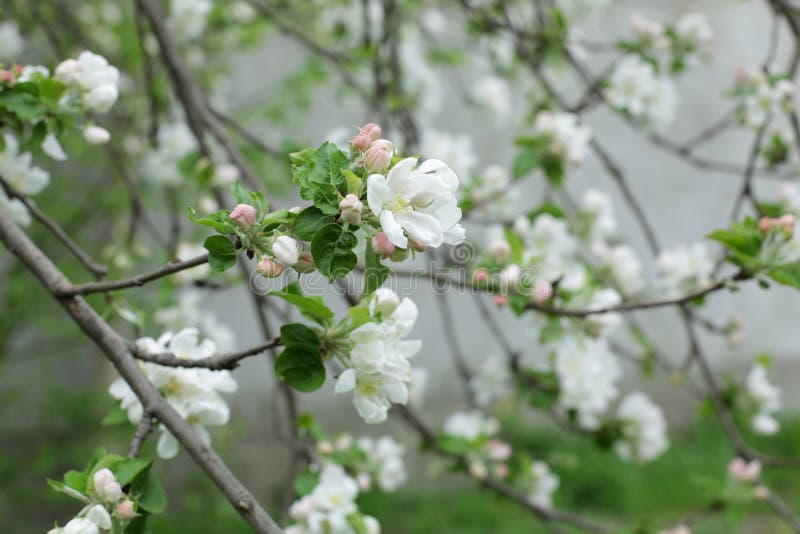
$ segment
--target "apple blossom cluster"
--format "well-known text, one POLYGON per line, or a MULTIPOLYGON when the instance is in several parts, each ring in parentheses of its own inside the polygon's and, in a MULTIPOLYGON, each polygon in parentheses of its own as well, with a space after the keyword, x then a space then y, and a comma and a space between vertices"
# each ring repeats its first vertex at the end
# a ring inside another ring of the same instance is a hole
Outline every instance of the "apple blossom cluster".
POLYGON ((675 72, 679 72, 685 68, 697 65, 702 60, 707 59, 710 55, 710 47, 714 33, 705 15, 696 11, 682 16, 672 26, 638 15, 634 15, 631 20, 634 37, 631 41, 622 41, 621 46, 626 50, 638 53, 645 59, 651 60, 659 66, 659 70, 675 72))
POLYGON ((782 408, 782 393, 780 388, 770 382, 767 374, 768 370, 767 363, 758 360, 751 368, 746 378, 744 397, 745 410, 751 414, 751 425, 754 432, 764 435, 772 435, 778 432, 780 425, 773 415, 782 408))
POLYGON ((390 436, 383 436, 379 438, 363 437, 356 439, 351 434, 341 434, 332 441, 326 439, 317 442, 316 448, 319 455, 321 463, 337 463, 341 465, 355 478, 361 491, 369 491, 375 483, 379 489, 386 492, 394 492, 407 481, 408 476, 403 457, 405 453, 405 448, 390 436))
POLYGON ((54 78, 66 86, 67 90, 62 97, 61 104, 67 106, 83 107, 90 111, 98 113, 107 113, 118 99, 119 70, 110 64, 104 57, 86 50, 75 59, 68 59, 60 63, 56 68, 54 78))
POLYGON ((334 392, 341 394, 352 392, 354 407, 367 423, 377 423, 385 421, 391 404, 406 404, 408 400, 408 385, 411 379, 411 369, 408 360, 421 349, 421 341, 402 339, 412 330, 418 314, 416 306, 408 297, 401 301, 394 292, 386 288, 378 288, 368 302, 369 321, 352 330, 349 335, 352 346, 349 355, 348 368, 339 375, 334 392))
MULTIPOLYGON (((164 366, 144 361, 139 364, 146 377, 184 419, 191 424, 205 444, 210 444, 211 438, 206 427, 226 425, 229 419, 229 408, 227 403, 219 394, 236 392, 237 384, 229 371, 164 366)), ((198 329, 186 328, 176 333, 167 332, 157 339, 143 338, 136 341, 136 350, 149 355, 169 353, 180 359, 197 360, 212 357, 218 352, 216 344, 208 339, 200 340, 198 329)), ((119 400, 121 408, 126 411, 129 422, 137 425, 144 415, 142 405, 135 393, 121 377, 109 386, 111 396, 119 400)), ((164 425, 160 425, 160 434, 157 447, 158 456, 167 459, 175 457, 179 451, 179 443, 164 425)))
POLYGON ((737 113, 741 123, 755 129, 760 128, 769 120, 778 118, 791 108, 791 98, 794 92, 795 86, 791 80, 781 77, 772 76, 758 69, 753 68, 741 67, 737 73, 735 84, 732 94, 738 104, 737 113))
MULTIPOLYGON (((35 195, 39 193, 49 184, 49 172, 32 165, 32 155, 28 152, 20 152, 20 146, 17 137, 10 133, 4 133, 3 138, 3 150, 0 154, 0 176, 8 183, 21 193, 27 195, 35 195)), ((26 206, 18 198, 9 198, 4 189, 0 187, 0 208, 9 215, 18 224, 25 226, 30 224, 31 218, 26 206)))
POLYGON ((663 74, 659 74, 653 64, 635 54, 628 54, 619 61, 609 79, 604 94, 609 105, 617 110, 625 113, 634 119, 653 124, 659 127, 669 124, 674 117, 677 105, 677 92, 672 80, 663 74))
POLYGON ((359 493, 359 486, 355 479, 349 476, 341 466, 334 464, 324 464, 319 474, 319 482, 309 493, 293 503, 289 510, 289 515, 295 522, 283 531, 290 534, 380 534, 380 523, 373 517, 359 513, 355 500, 359 493))
POLYGON ((495 401, 508 397, 512 390, 513 380, 512 374, 505 360, 499 356, 493 356, 483 360, 471 379, 469 385, 477 405, 481 407, 486 407, 490 405, 495 401))
POLYGON ((72 496, 88 503, 77 515, 62 527, 56 527, 50 530, 47 534, 97 534, 101 532, 108 531, 115 527, 123 527, 138 515, 135 502, 123 492, 120 484, 114 473, 107 467, 95 471, 91 477, 93 490, 88 496, 66 486, 61 486, 61 490, 69 494, 69 489, 73 492, 72 496))
POLYGON ((713 274, 715 261, 709 246, 701 241, 690 245, 683 245, 669 250, 665 250, 660 253, 657 259, 659 274, 657 285, 664 294, 669 297, 679 297, 709 287, 713 281, 713 274))
POLYGON ((525 491, 529 502, 544 509, 550 509, 553 505, 553 496, 560 486, 560 479, 557 474, 553 473, 547 463, 539 460, 529 461, 528 469, 524 469, 518 478, 517 485, 525 491))
POLYGON ((629 461, 648 462, 658 457, 668 449, 667 426, 662 409, 655 404, 642 392, 637 391, 627 395, 620 403, 616 413, 616 417, 622 426, 622 438, 615 443, 615 450, 622 459, 629 461))
POLYGON ((591 129, 587 126, 580 124, 578 116, 571 113, 564 113, 543 111, 538 114, 533 127, 534 135, 546 138, 550 142, 547 151, 565 160, 570 164, 581 164, 588 153, 588 143, 591 137, 591 129))

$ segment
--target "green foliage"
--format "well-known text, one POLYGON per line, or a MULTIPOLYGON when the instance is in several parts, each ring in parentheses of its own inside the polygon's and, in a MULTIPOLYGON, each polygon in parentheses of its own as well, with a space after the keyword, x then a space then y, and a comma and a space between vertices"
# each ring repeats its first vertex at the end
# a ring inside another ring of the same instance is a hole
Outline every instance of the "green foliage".
POLYGON ((311 241, 316 233, 318 231, 325 226, 334 223, 334 216, 322 212, 317 206, 309 206, 299 213, 295 219, 292 226, 292 231, 297 238, 307 241, 311 241))
POLYGON ((357 262, 357 256, 353 251, 357 243, 357 239, 354 233, 346 230, 336 224, 328 224, 317 231, 311 243, 311 252, 315 263, 320 272, 332 281, 344 277, 354 268, 357 262))
POLYGON ((216 272, 223 272, 235 265, 237 257, 237 251, 235 246, 227 237, 219 235, 215 235, 207 238, 203 246, 209 251, 209 264, 212 270, 216 272))
POLYGON ((285 347, 277 359, 275 365, 275 371, 276 377, 295 389, 304 392, 310 392, 319 389, 325 381, 326 373, 321 354, 321 342, 318 333, 304 325, 295 323, 282 326, 281 331, 281 340, 285 347))
POLYGON ((364 285, 361 298, 372 293, 384 283, 390 274, 389 268, 383 265, 380 257, 373 249, 372 244, 369 238, 366 245, 365 258, 364 285))
POLYGON ((293 179, 299 185, 301 197, 312 202, 323 213, 330 215, 339 213, 339 203, 342 197, 342 191, 346 191, 347 181, 343 173, 348 164, 348 156, 332 143, 326 142, 312 154, 306 151, 292 155, 292 162, 297 161, 293 167, 293 179))
POLYGON ((280 298, 294 305, 301 314, 306 318, 319 324, 324 326, 334 317, 334 313, 325 305, 322 297, 316 296, 309 296, 303 295, 299 283, 294 282, 277 291, 269 294, 280 298))

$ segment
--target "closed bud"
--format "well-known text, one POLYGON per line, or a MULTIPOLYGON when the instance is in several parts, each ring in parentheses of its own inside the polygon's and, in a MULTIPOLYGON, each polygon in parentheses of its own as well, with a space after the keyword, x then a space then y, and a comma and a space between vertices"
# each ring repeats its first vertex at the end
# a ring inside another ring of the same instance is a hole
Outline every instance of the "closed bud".
POLYGON ((277 262, 265 256, 258 264, 255 271, 264 276, 270 278, 274 278, 280 276, 284 269, 284 266, 277 262))
POLYGON ((390 257, 395 251, 396 247, 392 244, 387 235, 383 232, 377 232, 372 239, 372 246, 374 251, 384 259, 390 257))
POLYGON ((477 284, 483 284, 489 281, 489 274, 487 270, 482 268, 478 268, 473 273, 473 282, 477 284))
POLYGON ((548 282, 540 282, 535 285, 533 289, 533 293, 532 298, 534 302, 539 303, 543 302, 550 299, 553 295, 553 289, 552 285, 548 282))
POLYGON ((510 458, 512 453, 511 445, 499 439, 492 439, 487 442, 487 449, 489 458, 498 461, 504 461, 510 458))
POLYGON ((509 473, 509 469, 506 463, 501 463, 496 465, 494 469, 496 477, 503 479, 507 477, 509 473))
POLYGON ((511 253, 511 247, 509 243, 504 239, 498 239, 491 242, 488 247, 488 251, 490 255, 498 261, 502 261, 507 260, 511 253))
POLYGON ((358 474, 356 478, 360 491, 365 492, 371 488, 372 484, 371 476, 367 473, 362 472, 358 474))
POLYGON ((783 228, 787 233, 793 233, 796 221, 796 217, 791 214, 784 214, 778 218, 778 222, 783 228))
POLYGON ((116 502, 121 498, 122 494, 121 487, 115 476, 107 467, 96 472, 93 476, 93 481, 96 492, 102 501, 109 502, 116 502))
POLYGON ((373 142, 363 155, 363 163, 370 171, 382 172, 389 168, 392 159, 393 147, 391 142, 382 139, 373 142))
POLYGON ((382 130, 380 126, 374 123, 366 123, 360 130, 360 135, 365 135, 369 137, 371 141, 375 141, 379 139, 382 132, 382 130))
POLYGON ((359 225, 361 222, 361 217, 363 209, 363 203, 353 194, 349 194, 339 203, 339 207, 341 210, 341 219, 353 225, 359 225))
POLYGON ((375 310, 378 312, 384 317, 391 315, 397 308, 400 304, 400 299, 395 292, 387 288, 378 288, 375 292, 374 300, 375 310))
POLYGON ((133 501, 126 499, 116 506, 115 512, 116 516, 123 521, 132 519, 138 515, 135 510, 133 501))
POLYGON ((302 251, 298 257, 298 261, 294 266, 295 270, 301 273, 307 273, 315 270, 316 266, 313 260, 312 254, 308 251, 302 251))
POLYGON ((287 265, 294 265, 299 261, 300 250, 296 240, 286 235, 277 237, 273 244, 272 251, 276 258, 287 265))
POLYGON ((65 84, 70 85, 77 83, 82 69, 80 63, 74 59, 68 59, 61 62, 56 68, 54 77, 58 80, 65 84))
POLYGON ((728 464, 728 472, 737 482, 746 483, 754 482, 760 476, 761 470, 761 464, 759 460, 753 460, 748 463, 743 458, 736 458, 728 464))
POLYGON ((765 486, 762 485, 755 488, 755 495, 758 499, 762 500, 766 500, 768 499, 770 494, 770 490, 765 486))
POLYGON ((502 307, 508 305, 509 301, 508 297, 503 295, 493 295, 492 298, 493 302, 499 307, 502 307))
POLYGON ((487 475, 487 470, 483 463, 475 462, 470 464, 469 468, 469 472, 471 476, 479 480, 484 480, 487 475))
POLYGON ((0 82, 5 83, 10 85, 15 82, 15 78, 14 74, 10 71, 6 69, 0 69, 0 82))
POLYGON ((361 133, 354 137, 351 141, 351 150, 354 152, 361 152, 366 151, 370 146, 373 140, 367 134, 361 133))
POLYGON ((256 221, 257 212, 256 208, 248 204, 238 204, 230 213, 229 218, 239 226, 246 229, 252 227, 256 221))
POLYGON ((93 145, 99 145, 108 143, 111 137, 109 132, 104 128, 94 125, 90 125, 84 129, 83 134, 87 142, 93 145))
POLYGON ((85 95, 85 103, 90 109, 98 113, 107 113, 117 100, 118 96, 118 90, 116 86, 112 84, 107 84, 95 88, 85 95))
POLYGON ((327 455, 333 454, 335 450, 333 446, 330 441, 324 440, 317 443, 317 449, 320 454, 327 455))

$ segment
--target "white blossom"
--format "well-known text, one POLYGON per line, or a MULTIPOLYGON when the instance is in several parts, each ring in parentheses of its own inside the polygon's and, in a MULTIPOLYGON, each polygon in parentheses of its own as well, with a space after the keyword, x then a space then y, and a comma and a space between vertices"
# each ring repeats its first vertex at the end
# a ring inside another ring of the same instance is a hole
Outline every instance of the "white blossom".
POLYGON ((499 422, 494 417, 488 416, 478 410, 474 410, 469 412, 457 412, 451 415, 445 422, 443 429, 444 433, 451 436, 462 438, 470 442, 475 440, 480 437, 490 437, 495 435, 499 430, 499 422))
POLYGON ((585 227, 581 228, 581 236, 591 243, 599 241, 604 241, 616 236, 618 229, 618 223, 615 214, 613 203, 610 196, 606 193, 595 189, 589 188, 583 193, 579 207, 579 215, 583 221, 585 227))
POLYGON ((170 11, 167 22, 173 33, 180 41, 190 41, 201 37, 205 31, 207 24, 208 15, 213 6, 211 0, 171 0, 170 5, 170 11))
POLYGON ((677 101, 677 94, 674 84, 670 79, 657 74, 653 65, 643 60, 637 55, 630 54, 620 60, 608 81, 608 86, 605 92, 606 98, 611 106, 629 114, 634 118, 652 122, 658 126, 663 126, 669 123, 674 117, 677 101))
POLYGON ((511 391, 512 381, 512 377, 507 363, 504 358, 497 356, 484 359, 476 373, 472 377, 469 384, 478 405, 484 407, 490 405, 493 401, 507 397, 511 391))
MULTIPOLYGON (((173 277, 178 283, 185 283, 206 278, 210 275, 211 271, 210 266, 206 263, 188 269, 185 269, 174 274, 173 277)), ((176 254, 177 258, 182 261, 187 261, 208 252, 201 244, 185 242, 180 242, 177 247, 176 254)))
POLYGON ((68 158, 61 145, 57 137, 52 133, 48 133, 45 137, 41 144, 41 147, 45 154, 57 161, 64 161, 68 158))
MULTIPOLYGON (((192 425, 204 443, 210 444, 210 436, 205 426, 219 426, 227 424, 229 417, 229 408, 226 401, 219 394, 223 392, 229 393, 236 392, 237 384, 228 370, 215 371, 203 368, 187 368, 163 366, 150 362, 139 362, 140 367, 147 378, 183 418, 192 425)), ((194 328, 187 328, 175 334, 167 332, 158 339, 142 338, 136 341, 137 349, 148 354, 157 354, 169 352, 181 359, 196 360, 215 356, 218 347, 210 340, 199 341, 199 331, 194 328)), ((122 409, 126 410, 131 424, 137 424, 143 415, 143 408, 138 398, 123 379, 119 378, 109 387, 109 394, 120 400, 122 409)), ((162 424, 157 449, 160 458, 171 458, 178 454, 178 442, 162 424)))
POLYGON ((527 479, 524 483, 526 489, 528 501, 537 506, 547 509, 552 508, 552 496, 558 488, 560 483, 559 477, 551 471, 548 465, 544 462, 536 460, 532 462, 529 469, 529 472, 525 475, 527 479))
POLYGON ((421 152, 428 157, 435 158, 441 161, 445 161, 455 174, 463 179, 468 181, 478 162, 471 137, 465 133, 453 134, 429 129, 422 135, 421 152))
POLYGON ((623 244, 611 246, 601 243, 594 246, 592 251, 607 271, 618 290, 625 296, 634 296, 644 288, 643 269, 642 262, 635 250, 630 246, 623 244))
POLYGON ((626 396, 621 402, 617 410, 617 418, 622 425, 622 438, 614 444, 614 448, 618 455, 626 461, 649 462, 664 453, 668 449, 667 426, 666 420, 661 409, 655 404, 642 392, 636 391, 626 396))
POLYGON ((348 517, 358 512, 355 500, 358 495, 359 491, 357 482, 346 474, 341 466, 334 464, 326 464, 321 468, 319 483, 311 493, 292 504, 289 510, 289 516, 298 523, 286 529, 286 533, 311 534, 356 534, 356 531, 348 521, 348 517))
MULTIPOLYGON (((19 143, 16 137, 6 132, 3 136, 5 148, 0 154, 0 176, 21 193, 27 195, 36 195, 49 184, 49 173, 39 168, 31 165, 32 157, 29 152, 20 153, 19 143)), ((15 223, 25 226, 30 225, 31 218, 25 205, 18 199, 8 197, 4 190, 0 187, 0 208, 9 215, 15 223)))
POLYGON ((498 121, 502 121, 508 118, 512 110, 512 99, 511 88, 506 80, 497 76, 489 75, 481 78, 473 83, 470 90, 470 94, 474 102, 483 108, 491 112, 496 117, 498 121))
POLYGON ((381 227, 393 245, 406 249, 410 240, 424 246, 438 247, 443 244, 456 244, 464 240, 464 229, 460 226, 461 210, 457 205, 455 194, 458 187, 458 177, 443 161, 432 159, 427 160, 417 167, 417 158, 406 158, 396 164, 385 177, 380 174, 372 174, 367 180, 367 198, 370 209, 380 219, 381 227))
POLYGON ((572 264, 579 243, 570 233, 566 222, 549 214, 545 213, 537 216, 532 224, 526 216, 521 216, 514 220, 514 229, 521 238, 525 246, 523 257, 523 261, 538 270, 538 278, 545 281, 552 282, 561 277, 572 264))
POLYGON ((599 427, 601 417, 607 410, 611 402, 618 395, 617 382, 620 375, 620 370, 618 361, 603 339, 594 339, 572 336, 567 336, 558 343, 554 368, 560 386, 559 405, 566 410, 575 410, 578 424, 582 429, 593 430, 599 427))
POLYGON ((388 492, 395 491, 407 481, 407 472, 403 458, 406 448, 389 436, 384 436, 375 440, 366 436, 357 440, 357 446, 367 455, 367 470, 374 475, 381 490, 388 492))
POLYGON ((197 149, 197 141, 186 123, 182 121, 160 124, 157 136, 157 148, 146 153, 142 166, 142 171, 144 178, 152 183, 166 185, 178 185, 182 178, 178 165, 181 160, 197 149))
POLYGON ((534 133, 550 137, 552 141, 550 150, 564 157, 567 162, 573 164, 580 164, 586 157, 591 136, 591 129, 587 126, 579 124, 579 119, 577 115, 571 113, 551 112, 543 111, 538 114, 534 126, 534 133))
POLYGON ((382 287, 371 297, 370 310, 373 320, 354 329, 349 335, 354 347, 350 350, 350 361, 352 365, 339 376, 335 389, 336 393, 353 392, 353 402, 358 412, 367 423, 377 423, 385 421, 390 404, 406 404, 408 400, 408 384, 411 378, 409 359, 421 349, 421 340, 402 340, 412 329, 418 314, 416 306, 408 297, 401 302, 391 290, 382 287), (385 304, 388 299, 399 302, 394 309, 387 308, 385 304))
POLYGON ((705 15, 698 12, 684 14, 675 25, 675 35, 681 42, 682 47, 690 49, 690 51, 685 60, 690 64, 696 63, 700 56, 706 55, 714 35, 714 33, 705 15))
POLYGON ((657 260, 659 271, 658 286, 669 297, 677 297, 709 287, 712 283, 712 275, 714 268, 714 261, 711 250, 705 243, 699 242, 689 245, 683 245, 669 250, 665 250, 660 253, 657 260))
POLYGON ((176 293, 174 306, 163 308, 157 311, 154 317, 155 321, 168 330, 179 330, 184 327, 192 327, 197 328, 203 337, 210 338, 217 346, 220 351, 229 352, 236 349, 236 336, 233 330, 203 303, 203 292, 186 286, 176 293))
POLYGON ((782 405, 781 399, 782 395, 781 389, 768 381, 767 368, 764 364, 756 363, 750 370, 746 380, 746 392, 756 407, 756 412, 752 420, 753 431, 759 434, 770 435, 777 433, 780 427, 779 423, 774 417, 774 413, 781 409, 782 405))
POLYGON ((78 91, 83 102, 89 109, 98 113, 105 113, 113 106, 118 97, 118 86, 120 75, 118 69, 110 64, 103 56, 84 50, 77 59, 67 59, 58 65, 55 72, 55 78, 78 91))

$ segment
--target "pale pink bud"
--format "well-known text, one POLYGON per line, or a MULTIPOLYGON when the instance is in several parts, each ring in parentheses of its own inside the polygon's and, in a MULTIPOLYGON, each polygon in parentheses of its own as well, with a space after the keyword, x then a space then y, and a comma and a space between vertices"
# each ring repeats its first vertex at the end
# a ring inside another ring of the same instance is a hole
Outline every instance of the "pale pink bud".
POLYGON ((322 454, 327 455, 333 454, 334 450, 334 446, 328 441, 321 441, 317 443, 317 448, 318 452, 322 454))
POLYGON ((778 222, 783 228, 787 232, 793 232, 795 226, 796 220, 795 216, 791 214, 785 214, 778 218, 778 222))
POLYGON ((315 270, 316 266, 313 260, 312 254, 308 251, 304 251, 299 254, 297 263, 294 266, 295 270, 301 273, 306 273, 315 270))
POLYGON ((770 492, 768 488, 764 486, 759 486, 755 488, 755 494, 757 498, 761 500, 765 500, 769 498, 770 492))
POLYGON ((352 151, 357 152, 362 152, 366 150, 371 146, 372 140, 368 134, 360 133, 354 137, 351 141, 351 147, 352 151))
POLYGON ((342 451, 350 449, 353 446, 354 442, 353 436, 349 434, 341 434, 336 438, 334 446, 338 450, 342 451))
POLYGON ((479 480, 484 480, 487 475, 487 469, 483 464, 478 462, 470 463, 469 470, 470 475, 479 480))
POLYGON ((492 439, 487 442, 487 448, 489 457, 493 460, 500 461, 504 461, 511 457, 512 451, 511 445, 498 439, 492 439))
POLYGON ((360 130, 360 134, 365 135, 369 137, 371 141, 375 141, 379 139, 382 132, 382 130, 380 126, 374 123, 366 123, 360 130))
POLYGON ((508 297, 507 297, 503 295, 493 295, 492 298, 493 301, 497 306, 502 307, 508 305, 509 301, 508 297))
POLYGON ((427 244, 416 240, 410 239, 409 238, 408 243, 409 247, 415 251, 419 252, 423 252, 428 249, 428 245, 427 244))
POLYGON ((765 233, 770 231, 776 224, 777 220, 769 217, 762 217, 758 222, 757 226, 758 230, 765 233))
POLYGON ((134 507, 134 503, 129 499, 124 499, 116 508, 115 512, 117 517, 122 520, 128 520, 132 519, 138 515, 135 511, 134 507))
POLYGON ((363 155, 363 164, 370 170, 380 172, 384 171, 390 167, 392 157, 393 149, 392 143, 384 139, 380 139, 373 142, 363 155))
POLYGON ((116 502, 121 498, 122 494, 121 486, 117 481, 115 476, 107 467, 98 471, 93 475, 93 479, 95 490, 102 501, 109 502, 116 502))
POLYGON ((733 478, 739 482, 753 482, 759 477, 761 470, 761 464, 759 460, 753 460, 748 463, 743 458, 736 458, 728 464, 728 472, 733 478))
POLYGON ((268 257, 264 257, 258 264, 255 271, 264 276, 270 278, 274 278, 280 276, 284 269, 284 266, 279 263, 274 261, 268 257))
POLYGON ((488 251, 490 255, 494 258, 499 261, 504 261, 510 256, 511 252, 511 247, 507 240, 503 239, 498 239, 491 242, 488 247, 488 251))
POLYGON ((499 276, 501 287, 504 291, 515 287, 519 284, 522 274, 522 272, 519 266, 515 264, 511 264, 501 271, 499 276))
POLYGON ((363 203, 353 194, 349 194, 339 203, 339 207, 342 211, 341 214, 341 218, 351 224, 356 225, 360 224, 361 220, 361 216, 363 209, 363 203))
POLYGON ((495 471, 495 475, 499 478, 503 479, 507 477, 509 473, 509 469, 506 463, 501 463, 497 465, 496 465, 494 469, 495 471))
POLYGON ((486 269, 480 268, 473 271, 473 282, 479 284, 484 283, 489 280, 489 274, 486 269))
POLYGON ((372 481, 371 476, 367 473, 362 472, 356 476, 356 480, 360 490, 364 492, 368 491, 372 485, 372 481))
POLYGON ((15 78, 14 74, 10 71, 3 68, 0 72, 0 82, 6 83, 10 85, 15 82, 15 78))
POLYGON ((257 212, 256 208, 248 204, 239 204, 230 212, 229 218, 242 228, 250 228, 255 224, 257 212))
POLYGON ((372 239, 372 246, 374 251, 383 258, 387 258, 393 254, 396 247, 392 244, 387 235, 383 232, 377 232, 372 239))
POLYGON ((533 301, 537 303, 543 302, 549 299, 553 296, 553 289, 552 285, 548 282, 540 282, 535 285, 533 289, 533 301))

